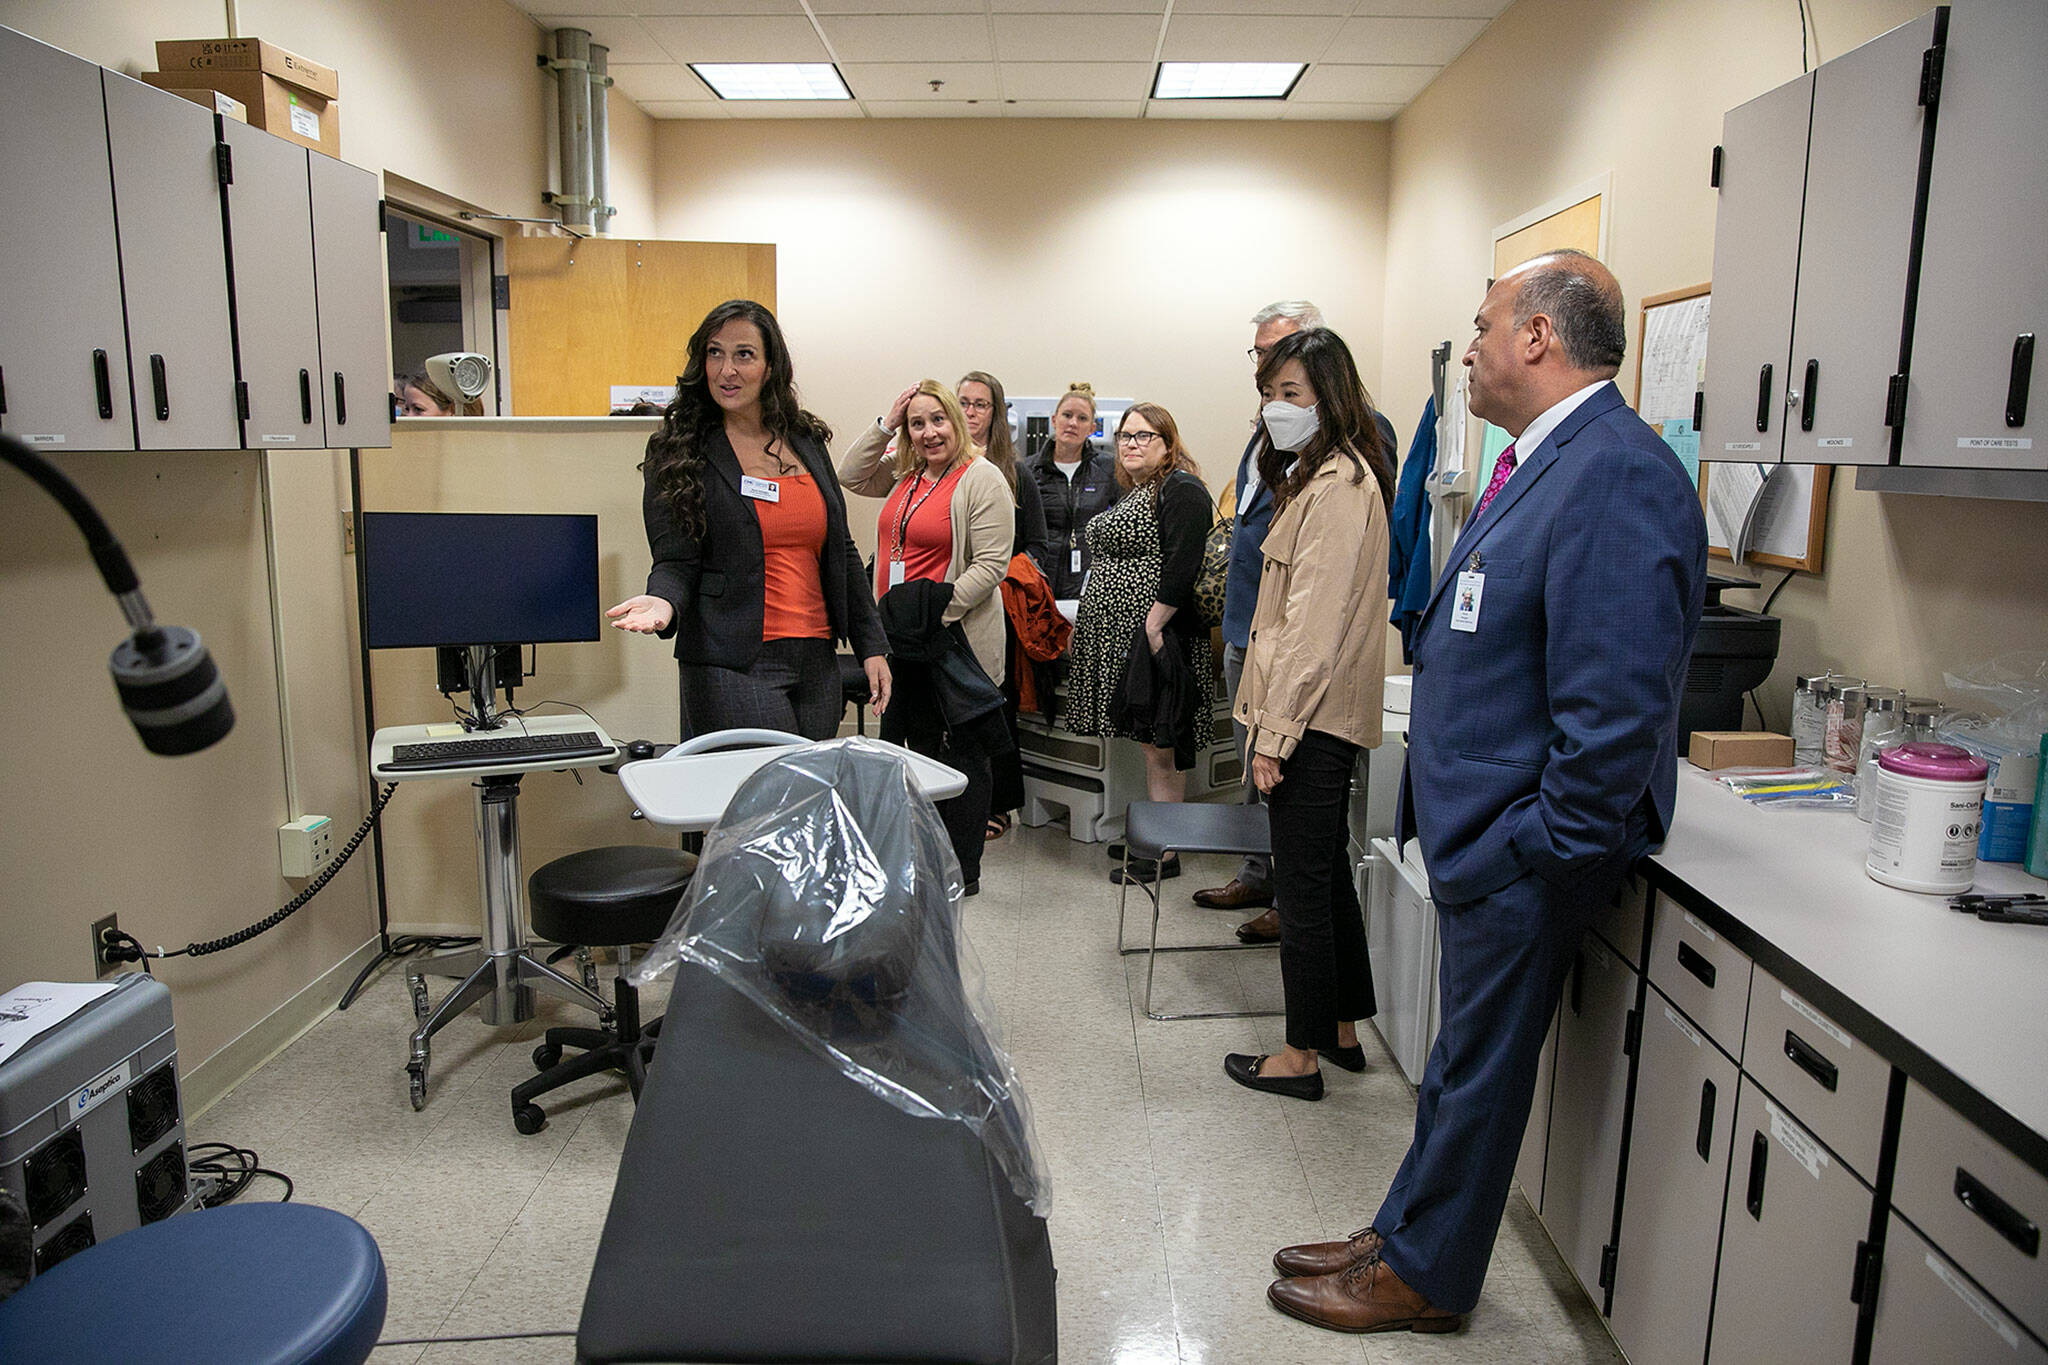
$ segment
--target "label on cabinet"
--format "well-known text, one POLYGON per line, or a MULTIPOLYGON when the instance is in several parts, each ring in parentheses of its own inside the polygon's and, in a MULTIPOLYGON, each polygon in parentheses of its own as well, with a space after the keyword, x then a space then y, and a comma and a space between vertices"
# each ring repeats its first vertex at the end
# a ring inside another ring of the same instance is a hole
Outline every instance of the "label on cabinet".
POLYGON ((18 438, 28 445, 54 445, 66 443, 67 437, 63 434, 27 434, 18 438))
POLYGON ((1673 1026, 1697 1048, 1702 1047, 1702 1037, 1674 1008, 1667 1004, 1664 1008, 1664 1014, 1673 1026))
POLYGON ((1781 988, 1781 1000, 1790 1008, 1825 1034, 1846 1051, 1852 1048, 1852 1041, 1849 1034, 1823 1016, 1809 1004, 1792 993, 1789 989, 1781 988))
POLYGON ((1718 937, 1715 932, 1698 919, 1690 912, 1684 912, 1683 919, 1685 924, 1699 933, 1710 942, 1718 942, 1718 937))
POLYGON ((1813 1178, 1818 1180, 1823 1169, 1829 1165, 1829 1158, 1824 1148, 1790 1119, 1774 1104, 1766 1099, 1765 1103, 1772 1137, 1813 1178))
POLYGON ((1821 438, 1816 441, 1817 448, 1828 449, 1841 449, 1854 447, 1854 439, 1850 437, 1834 437, 1832 438, 1821 438))
POLYGON ((265 434, 260 437, 260 441, 263 445, 288 444, 296 444, 300 438, 294 434, 265 434))
POLYGON ((1734 452, 1757 452, 1763 448, 1760 442, 1732 442, 1724 444, 1723 450, 1734 452))
POLYGON ((1956 444, 1958 449, 1983 450, 2007 450, 2014 451, 2031 450, 2033 445, 2031 438, 2021 437, 1981 437, 1979 438, 1958 438, 1956 444))
POLYGON ((1924 1259, 1931 1271, 2014 1350, 2019 1350, 2020 1340, 2018 1330, 2009 1319, 1936 1253, 1929 1251, 1924 1259))

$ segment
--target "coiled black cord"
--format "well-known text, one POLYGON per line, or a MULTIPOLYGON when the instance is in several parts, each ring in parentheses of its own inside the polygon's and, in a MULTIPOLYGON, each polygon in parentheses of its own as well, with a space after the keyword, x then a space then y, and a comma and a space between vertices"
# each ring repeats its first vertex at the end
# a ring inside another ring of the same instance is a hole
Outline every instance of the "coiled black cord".
POLYGON ((211 1208, 228 1203, 240 1196, 257 1176, 270 1177, 282 1183, 284 1190, 279 1202, 290 1202, 295 1188, 294 1182, 282 1173, 262 1166, 256 1150, 222 1142, 193 1143, 187 1150, 188 1168, 191 1173, 212 1176, 222 1182, 202 1202, 202 1207, 211 1208))
POLYGON ((397 783, 388 783, 374 799, 369 812, 355 833, 343 846, 339 854, 298 896, 266 918, 232 934, 213 940, 192 943, 181 949, 150 951, 129 932, 116 930, 106 935, 106 957, 113 962, 142 961, 164 958, 207 955, 240 945, 281 924, 314 898, 342 868, 366 838, 397 790, 397 783))

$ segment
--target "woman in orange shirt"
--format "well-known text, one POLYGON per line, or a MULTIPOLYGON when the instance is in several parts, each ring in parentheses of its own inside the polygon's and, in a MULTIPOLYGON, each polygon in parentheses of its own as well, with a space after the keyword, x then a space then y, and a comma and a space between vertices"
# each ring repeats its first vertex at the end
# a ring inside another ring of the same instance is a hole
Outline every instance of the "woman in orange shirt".
POLYGON ((847 529, 845 504, 827 452, 830 428, 799 406, 786 344, 773 315, 757 302, 733 299, 714 308, 692 335, 678 390, 646 452, 643 509, 653 562, 645 592, 608 610, 614 627, 676 640, 685 736, 738 727, 771 728, 824 740, 835 733, 845 703, 833 641, 849 640, 869 678, 872 710, 886 712, 891 686, 886 643, 869 585, 847 529))

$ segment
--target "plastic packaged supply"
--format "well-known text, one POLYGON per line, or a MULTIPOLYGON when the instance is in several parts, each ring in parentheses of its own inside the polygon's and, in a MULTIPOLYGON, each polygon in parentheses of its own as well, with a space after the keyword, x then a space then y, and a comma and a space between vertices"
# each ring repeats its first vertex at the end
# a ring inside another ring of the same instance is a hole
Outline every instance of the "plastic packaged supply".
POLYGON ((2048 878, 2048 735, 2044 735, 2038 755, 2038 777, 2032 824, 2025 867, 2030 875, 2041 878, 2048 878))
POLYGON ((1875 692, 1870 694, 1864 717, 1855 780, 1857 815, 1866 823, 1872 822, 1875 802, 1876 762, 1878 754, 1884 747, 1903 742, 1910 738, 1905 730, 1902 694, 1894 692, 1875 692))
POLYGON ((1936 729, 1946 709, 1945 704, 1936 699, 1923 697, 1907 697, 1903 707, 1905 739, 1919 741, 1933 741, 1936 737, 1936 729))
POLYGON ((1828 694, 1835 676, 1831 671, 1816 675, 1802 675, 1797 677, 1792 703, 1789 729, 1794 741, 1794 762, 1800 765, 1810 766, 1822 763, 1828 694))
POLYGON ((1733 767, 1714 773, 1715 780, 1748 802, 1764 809, 1849 808, 1856 802, 1853 782, 1823 765, 1789 767, 1733 767))
POLYGON ((1948 895, 1967 891, 1974 882, 1982 808, 1988 764, 1957 745, 1911 742, 1890 747, 1879 754, 1875 810, 1865 871, 1876 881, 1910 891, 1948 895))

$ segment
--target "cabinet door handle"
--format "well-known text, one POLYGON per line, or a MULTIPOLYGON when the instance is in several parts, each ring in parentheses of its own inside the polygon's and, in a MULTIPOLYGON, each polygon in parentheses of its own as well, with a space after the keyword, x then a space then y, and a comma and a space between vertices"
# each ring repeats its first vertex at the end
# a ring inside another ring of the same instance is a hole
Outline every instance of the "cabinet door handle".
POLYGON ((333 376, 334 388, 335 416, 336 424, 345 426, 347 422, 344 376, 342 372, 336 371, 333 376))
POLYGON ((150 358, 150 366, 156 417, 160 421, 168 421, 170 416, 166 365, 162 354, 152 354, 150 358))
POLYGON ((1768 1154, 1768 1141, 1762 1131, 1754 1133, 1746 1194, 1746 1208, 1752 1218, 1760 1222, 1765 1184, 1768 1154))
POLYGON ((1710 1079, 1702 1082, 1700 1114, 1695 1143, 1695 1149, 1702 1161, 1711 1161, 1713 1120, 1716 1098, 1716 1088, 1710 1079))
POLYGON ((1756 428, 1759 433, 1768 431, 1771 407, 1772 379, 1772 365, 1764 364, 1760 370, 1758 385, 1758 401, 1756 421, 1756 428))
POLYGON ((299 383, 302 413, 302 424, 309 424, 313 420, 312 407, 312 384, 309 370, 302 368, 299 372, 299 383))
POLYGON ((93 369, 99 417, 104 420, 111 420, 113 416, 113 406, 111 390, 111 379, 107 352, 103 349, 95 349, 93 353, 93 369))
POLYGON ((1817 359, 1810 358, 1806 366, 1804 387, 1801 399, 1801 432, 1809 432, 1813 429, 1819 365, 1817 359))
POLYGON ((4 368, 0 368, 0 416, 4 416, 7 411, 7 406, 5 393, 4 372, 4 368))
POLYGON ((1838 1087, 1838 1068, 1792 1031, 1785 1032, 1784 1049, 1785 1056, 1828 1091, 1835 1092, 1838 1087))
POLYGON ((1713 964, 1689 944, 1681 940, 1676 947, 1678 964, 1711 990, 1715 985, 1717 970, 1713 964))
POLYGON ((2038 1226, 1962 1168, 1957 1167, 1954 1183, 1954 1193, 1961 1203, 1989 1225, 2023 1254, 2031 1258, 2039 1257, 2040 1231, 2038 1226))
POLYGON ((2013 348, 2005 415, 2006 425, 2010 428, 2024 426, 2026 419, 2035 337, 2031 332, 2017 336, 2013 348))

